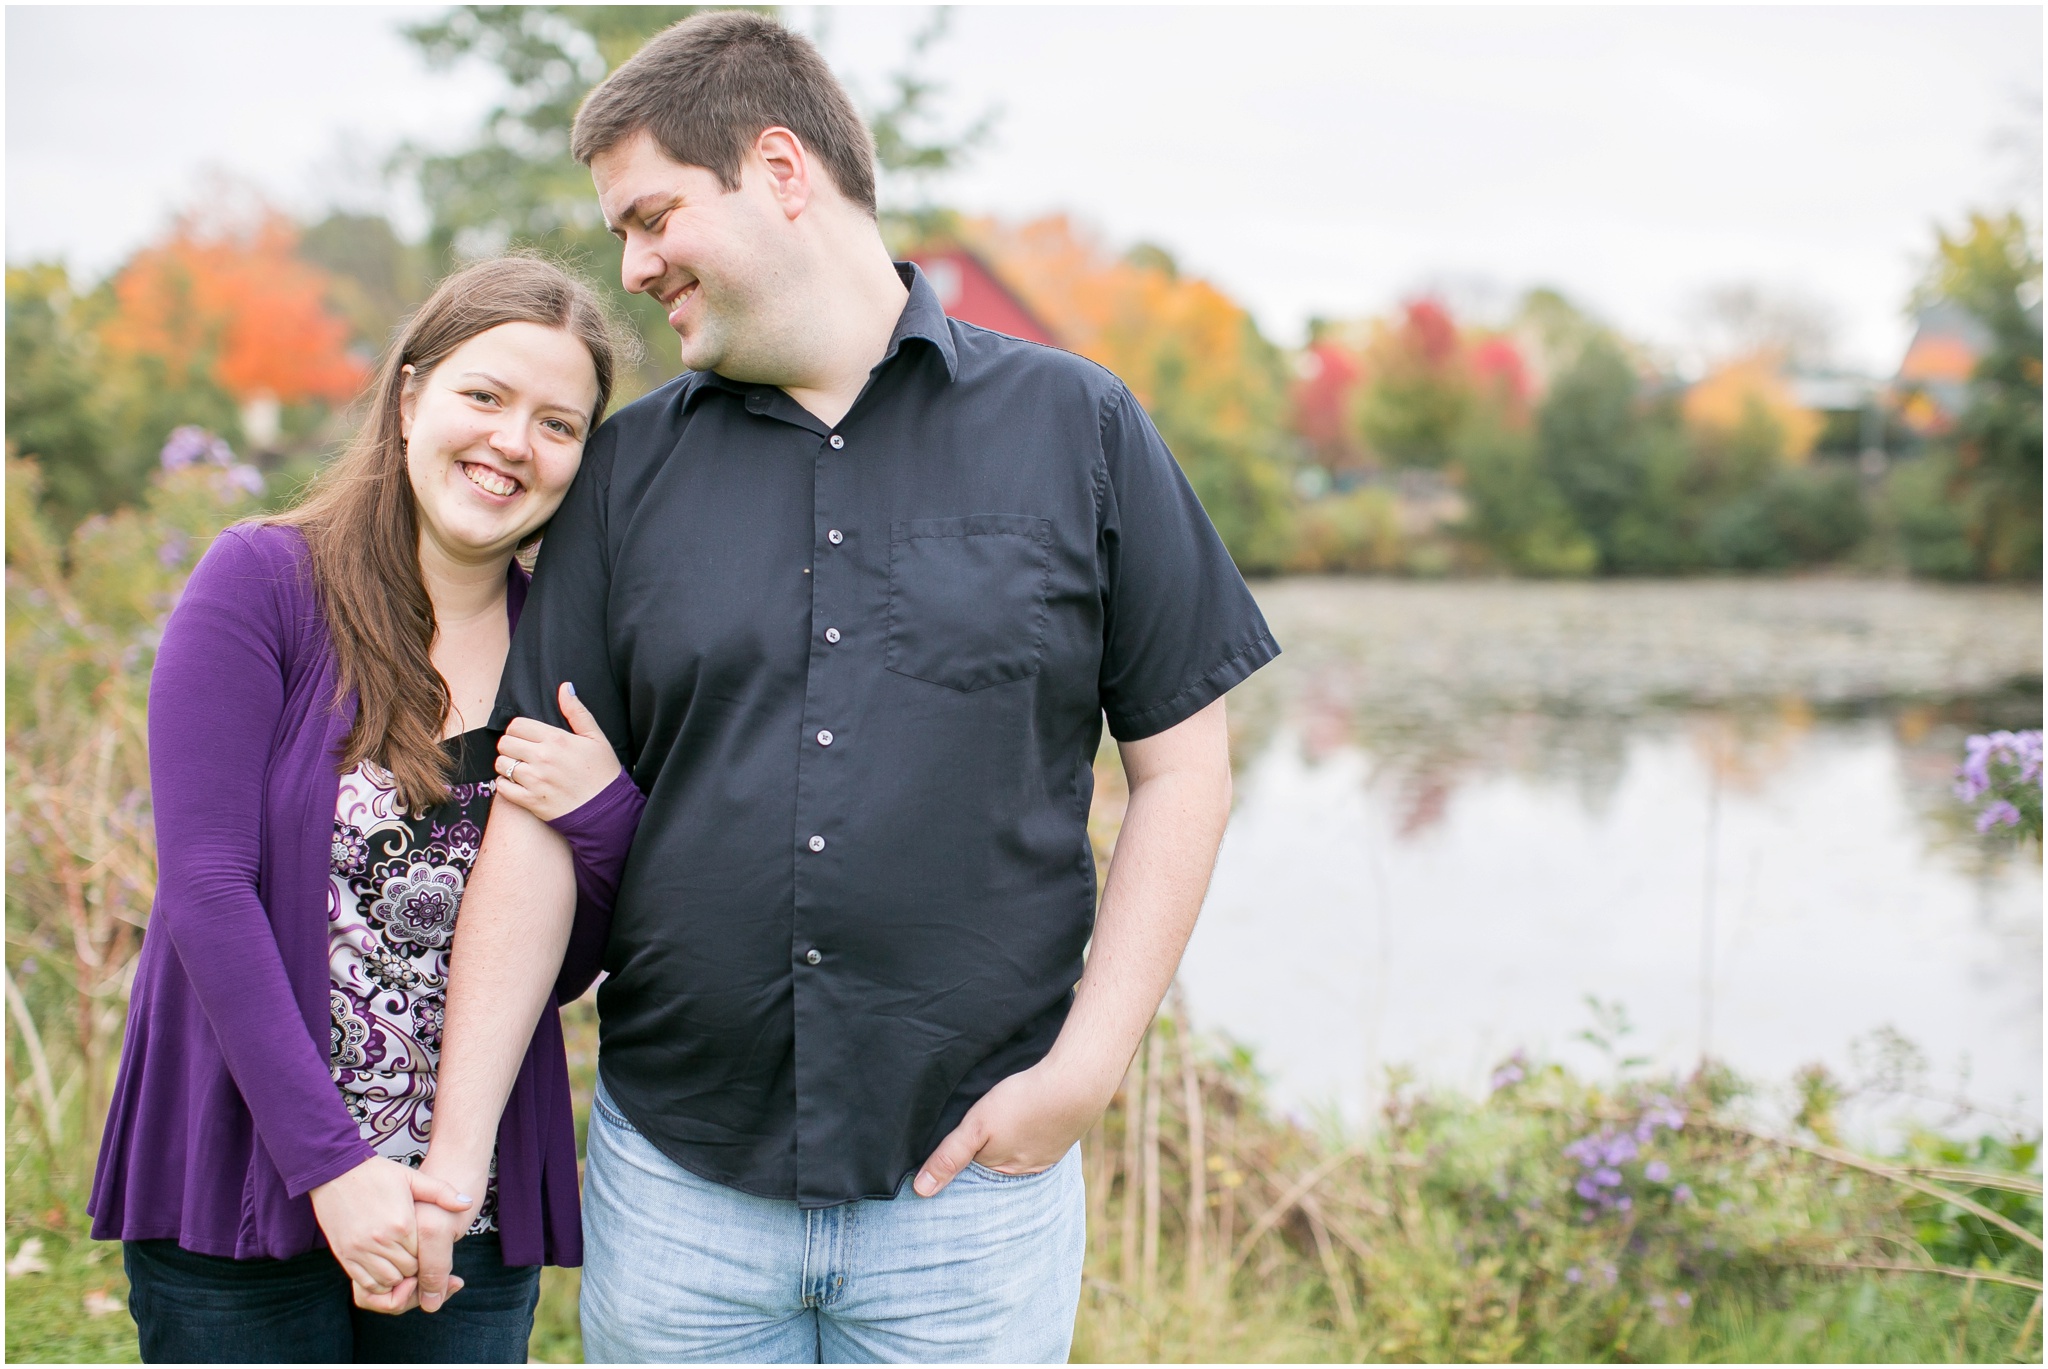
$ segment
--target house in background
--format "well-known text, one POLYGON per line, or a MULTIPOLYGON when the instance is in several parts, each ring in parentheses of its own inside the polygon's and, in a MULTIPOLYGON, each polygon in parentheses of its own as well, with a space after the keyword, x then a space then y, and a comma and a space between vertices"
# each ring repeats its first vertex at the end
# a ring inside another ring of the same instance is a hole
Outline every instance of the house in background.
POLYGON ((1921 309, 1916 316, 1916 328, 1892 385, 1893 398, 1903 424, 1917 436, 1937 436, 1949 430, 1966 405, 1968 384, 1977 364, 1992 340, 1980 321, 1956 305, 1944 302, 1921 309))
POLYGON ((911 253, 908 258, 926 275, 948 317, 1030 341, 1055 346, 1060 345, 1053 333, 1014 292, 1010 290, 976 254, 962 247, 936 247, 911 253))

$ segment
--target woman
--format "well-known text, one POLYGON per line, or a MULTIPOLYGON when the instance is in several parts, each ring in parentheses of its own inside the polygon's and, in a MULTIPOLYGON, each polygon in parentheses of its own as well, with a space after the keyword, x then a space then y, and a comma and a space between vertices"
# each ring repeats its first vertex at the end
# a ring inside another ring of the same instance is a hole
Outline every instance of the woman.
POLYGON ((461 895, 495 796, 550 818, 575 851, 580 905, 556 1000, 574 998, 594 979, 612 893, 642 798, 567 683, 562 698, 574 733, 548 728, 509 781, 496 775, 488 719, 527 579, 514 554, 535 540, 563 497, 612 390, 616 350, 606 313, 587 287, 540 259, 514 257, 475 264, 441 283, 382 363, 361 437, 291 513, 225 531, 196 569, 167 625, 150 688, 151 771, 160 868, 156 904, 133 986, 126 1041, 91 1201, 95 1238, 120 1239, 146 1361, 525 1360, 541 1263, 581 1263, 575 1144, 563 1045, 553 1001, 542 1014, 500 1127, 491 1192, 458 1195, 415 1171, 428 1142, 449 946, 461 895), (415 1199, 475 1216, 454 1268, 468 1287, 439 1314, 374 1315, 406 1307, 413 1289, 415 1199))

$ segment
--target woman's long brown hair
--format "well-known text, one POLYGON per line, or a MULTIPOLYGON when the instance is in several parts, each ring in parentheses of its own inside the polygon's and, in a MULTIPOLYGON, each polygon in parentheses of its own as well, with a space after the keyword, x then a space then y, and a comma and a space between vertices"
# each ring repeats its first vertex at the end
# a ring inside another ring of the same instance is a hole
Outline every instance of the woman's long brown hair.
POLYGON ((620 342, 610 314, 590 286, 538 255, 513 255, 473 264, 445 278, 403 327, 368 389, 368 409, 353 443, 315 478, 300 504, 269 521, 300 528, 310 551, 311 570, 339 667, 338 707, 354 692, 358 710, 339 763, 343 772, 368 759, 392 773, 400 802, 415 811, 447 799, 450 768, 439 737, 453 700, 430 655, 438 625, 419 563, 419 532, 401 422, 401 397, 467 340, 505 323, 526 322, 564 329, 585 345, 594 366, 598 394, 590 425, 600 421, 612 392, 620 342))

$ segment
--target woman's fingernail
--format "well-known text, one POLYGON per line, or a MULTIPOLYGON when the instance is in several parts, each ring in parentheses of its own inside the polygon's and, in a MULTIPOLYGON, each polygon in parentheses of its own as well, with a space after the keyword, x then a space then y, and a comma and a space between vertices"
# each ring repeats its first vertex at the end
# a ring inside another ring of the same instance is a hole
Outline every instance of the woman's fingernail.
POLYGON ((576 697, 576 690, 573 682, 565 682, 565 687, 570 697, 576 697))
POLYGON ((459 1202, 465 1206, 471 1204, 474 1200, 467 1194, 458 1193, 457 1196, 459 1202))

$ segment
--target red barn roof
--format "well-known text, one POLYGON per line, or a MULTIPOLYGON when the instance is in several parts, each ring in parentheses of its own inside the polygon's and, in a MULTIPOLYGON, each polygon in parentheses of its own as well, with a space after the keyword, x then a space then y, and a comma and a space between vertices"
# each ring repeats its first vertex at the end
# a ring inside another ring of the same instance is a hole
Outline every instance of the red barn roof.
POLYGON ((915 262, 928 279, 946 313, 953 318, 1033 342, 1057 346, 1053 333, 974 253, 961 248, 941 248, 909 254, 909 260, 915 262))

